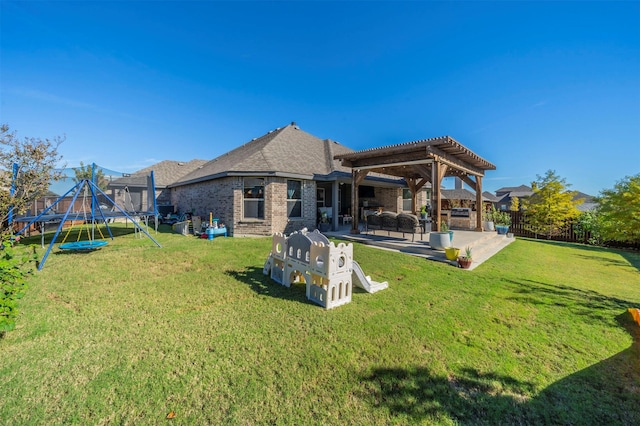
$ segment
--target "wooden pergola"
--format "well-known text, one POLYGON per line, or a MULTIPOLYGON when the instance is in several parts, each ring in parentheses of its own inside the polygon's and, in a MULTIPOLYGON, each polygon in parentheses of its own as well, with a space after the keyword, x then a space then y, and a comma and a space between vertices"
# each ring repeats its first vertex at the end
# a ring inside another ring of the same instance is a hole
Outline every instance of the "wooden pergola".
MULTIPOLYGON (((374 172, 404 178, 412 194, 412 210, 416 212, 417 193, 428 181, 432 185, 432 206, 434 214, 435 230, 440 231, 441 197, 441 182, 444 177, 458 177, 476 191, 476 208, 482 207, 482 179, 486 170, 495 170, 496 166, 482 158, 449 136, 441 137, 358 151, 334 156, 334 159, 341 160, 342 165, 352 169, 352 205, 355 210, 359 204, 357 189, 369 172, 374 172)), ((351 233, 359 234, 358 215, 353 214, 351 233)), ((476 231, 482 231, 482 214, 476 214, 476 231)))

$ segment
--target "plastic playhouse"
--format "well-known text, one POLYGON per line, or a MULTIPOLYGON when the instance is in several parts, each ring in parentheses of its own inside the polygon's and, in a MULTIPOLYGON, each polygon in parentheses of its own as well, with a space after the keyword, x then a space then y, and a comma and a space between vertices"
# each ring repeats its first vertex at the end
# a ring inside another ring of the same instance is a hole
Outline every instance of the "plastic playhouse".
POLYGON ((263 273, 280 284, 290 288, 292 283, 301 282, 306 283, 306 297, 310 300, 327 309, 346 304, 351 302, 353 283, 371 294, 388 287, 388 283, 372 281, 370 277, 365 275, 357 262, 353 260, 353 244, 339 243, 337 246, 317 230, 310 232, 304 229, 286 236, 281 233, 273 234, 272 249, 264 265, 263 273))

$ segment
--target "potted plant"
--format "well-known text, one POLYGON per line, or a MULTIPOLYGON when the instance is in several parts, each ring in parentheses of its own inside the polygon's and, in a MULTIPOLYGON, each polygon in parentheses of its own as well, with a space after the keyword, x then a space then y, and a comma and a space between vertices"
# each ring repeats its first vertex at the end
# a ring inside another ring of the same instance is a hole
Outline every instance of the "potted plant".
POLYGON ((323 211, 321 215, 321 219, 319 225, 319 230, 322 232, 328 232, 330 227, 329 224, 327 212, 323 211))
POLYGON ((441 232, 448 233, 450 238, 451 244, 453 241, 454 231, 450 230, 448 225, 446 222, 442 222, 441 227, 441 232))
POLYGON ((447 247, 451 247, 451 235, 445 222, 441 222, 441 232, 430 232, 429 237, 429 244, 433 250, 443 250, 447 247))
POLYGON ((494 216, 497 212, 495 208, 496 207, 492 205, 490 209, 485 209, 483 212, 483 229, 486 231, 495 231, 494 222, 494 216))
POLYGON ((461 256, 458 257, 458 266, 464 269, 469 269, 472 263, 472 251, 470 246, 465 247, 465 254, 461 256))
POLYGON ((460 253, 460 249, 455 247, 446 247, 445 250, 445 255, 448 261, 449 260, 454 261, 459 257, 460 253))
POLYGON ((420 214, 421 219, 426 219, 427 213, 427 207, 428 206, 424 205, 421 207, 420 214))
POLYGON ((511 217, 509 213, 505 211, 501 211, 494 214, 495 227, 498 234, 505 235, 508 231, 511 224, 511 217))

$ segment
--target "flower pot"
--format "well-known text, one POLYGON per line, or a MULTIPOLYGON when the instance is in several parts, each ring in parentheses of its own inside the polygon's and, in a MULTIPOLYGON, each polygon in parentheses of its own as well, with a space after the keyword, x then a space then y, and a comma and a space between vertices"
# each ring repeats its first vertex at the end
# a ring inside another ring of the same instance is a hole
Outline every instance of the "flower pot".
POLYGON ((485 231, 489 231, 491 232, 495 231, 495 226, 493 221, 484 221, 483 224, 483 228, 485 231))
POLYGON ((463 257, 458 257, 458 263, 459 267, 465 269, 469 269, 472 263, 472 259, 467 258, 463 257))
POLYGON ((498 234, 502 235, 506 235, 509 229, 509 226, 500 225, 496 225, 495 227, 498 234))
POLYGON ((443 250, 447 247, 451 247, 451 238, 449 232, 431 232, 429 236, 429 244, 433 250, 443 250))
POLYGON ((330 224, 325 222, 320 222, 318 226, 318 228, 320 231, 321 232, 328 232, 330 229, 330 224))
POLYGON ((455 247, 446 247, 445 250, 445 255, 447 259, 452 261, 457 259, 460 253, 460 249, 455 247))

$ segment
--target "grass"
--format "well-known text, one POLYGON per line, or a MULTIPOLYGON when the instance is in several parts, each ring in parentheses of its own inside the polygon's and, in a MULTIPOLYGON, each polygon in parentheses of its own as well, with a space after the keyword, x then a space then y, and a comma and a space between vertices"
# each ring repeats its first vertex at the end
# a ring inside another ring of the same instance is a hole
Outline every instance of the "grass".
POLYGON ((0 341, 0 423, 10 424, 159 424, 173 410, 176 424, 474 424, 479 423, 638 424, 640 420, 640 333, 625 309, 640 305, 640 258, 639 254, 559 243, 519 239, 470 273, 451 266, 355 244, 354 257, 374 280, 389 280, 389 288, 373 295, 356 291, 350 304, 328 311, 306 301, 303 283, 285 289, 263 275, 261 269, 271 247, 271 238, 217 238, 210 242, 161 231, 156 237, 164 248, 121 230, 120 236, 99 251, 89 253, 51 254, 44 269, 32 278, 27 294, 21 301, 17 328, 0 341))

